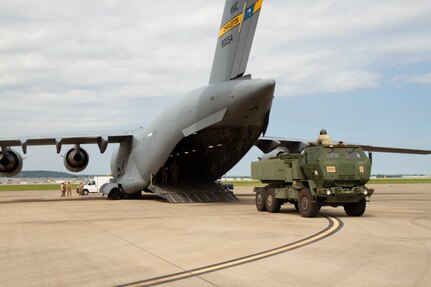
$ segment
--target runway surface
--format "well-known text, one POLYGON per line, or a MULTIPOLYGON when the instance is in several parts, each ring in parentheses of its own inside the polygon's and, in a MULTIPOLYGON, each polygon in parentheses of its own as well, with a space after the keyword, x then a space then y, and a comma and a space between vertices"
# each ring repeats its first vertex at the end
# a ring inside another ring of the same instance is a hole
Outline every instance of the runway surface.
POLYGON ((346 216, 342 208, 324 207, 318 218, 301 218, 291 205, 284 205, 280 214, 260 213, 255 210, 252 188, 236 188, 235 192, 241 200, 237 203, 171 204, 151 196, 138 200, 109 201, 99 195, 92 195, 85 197, 60 198, 59 191, 34 191, 0 192, 0 286, 151 286, 156 284, 160 286, 410 286, 431 286, 431 184, 411 185, 375 185, 376 192, 363 217, 356 218, 346 216))

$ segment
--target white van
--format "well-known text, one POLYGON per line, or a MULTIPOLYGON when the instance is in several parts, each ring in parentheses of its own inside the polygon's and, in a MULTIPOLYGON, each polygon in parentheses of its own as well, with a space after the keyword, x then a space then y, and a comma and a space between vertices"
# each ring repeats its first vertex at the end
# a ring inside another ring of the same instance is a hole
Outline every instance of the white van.
POLYGON ((111 182, 111 180, 114 178, 111 176, 94 176, 96 177, 92 180, 90 180, 84 184, 83 191, 83 195, 87 195, 90 193, 98 193, 99 191, 99 189, 103 184, 111 182))

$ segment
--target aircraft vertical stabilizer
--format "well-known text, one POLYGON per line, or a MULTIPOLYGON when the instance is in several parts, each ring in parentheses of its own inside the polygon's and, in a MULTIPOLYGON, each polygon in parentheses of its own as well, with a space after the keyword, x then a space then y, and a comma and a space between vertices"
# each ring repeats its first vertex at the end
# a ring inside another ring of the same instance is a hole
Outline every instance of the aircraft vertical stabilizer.
POLYGON ((209 83, 214 83, 231 80, 244 74, 248 60, 263 0, 252 0, 248 1, 242 0, 227 0, 225 6, 220 30, 219 31, 217 44, 211 73, 209 83))

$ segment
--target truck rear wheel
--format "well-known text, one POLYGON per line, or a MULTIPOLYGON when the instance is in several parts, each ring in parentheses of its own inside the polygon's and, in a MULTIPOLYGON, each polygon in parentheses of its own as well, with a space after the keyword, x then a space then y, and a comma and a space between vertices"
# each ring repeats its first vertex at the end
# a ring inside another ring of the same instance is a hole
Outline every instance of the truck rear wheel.
POLYGON ((313 202, 310 190, 308 189, 304 189, 299 193, 298 198, 298 205, 299 213, 304 217, 314 217, 319 213, 321 206, 322 205, 318 202, 313 202))
POLYGON ((277 213, 280 211, 281 205, 281 201, 275 197, 275 193, 274 190, 269 190, 267 193, 265 202, 267 211, 271 213, 277 213))
POLYGON ((353 203, 349 203, 344 205, 344 209, 347 215, 352 216, 361 216, 364 214, 366 207, 366 203, 365 198, 362 198, 359 202, 353 203))
POLYGON ((258 211, 265 211, 267 210, 265 202, 265 193, 267 193, 263 190, 261 190, 256 192, 255 201, 256 207, 258 211))

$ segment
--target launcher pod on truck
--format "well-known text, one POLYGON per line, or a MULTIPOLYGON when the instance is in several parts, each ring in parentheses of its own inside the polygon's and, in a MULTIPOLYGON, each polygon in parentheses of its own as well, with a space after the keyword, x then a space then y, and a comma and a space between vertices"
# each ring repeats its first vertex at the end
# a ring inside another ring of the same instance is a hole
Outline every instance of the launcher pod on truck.
POLYGON ((365 211, 366 203, 375 190, 366 187, 365 184, 370 180, 371 161, 360 147, 349 145, 339 144, 326 147, 321 145, 307 147, 300 153, 284 153, 269 159, 252 162, 251 168, 252 178, 258 179, 263 183, 268 184, 264 187, 255 187, 256 199, 256 206, 259 211, 279 212, 281 205, 285 203, 292 203, 303 217, 315 217, 324 205, 335 207, 342 205, 349 216, 361 216, 365 211))

